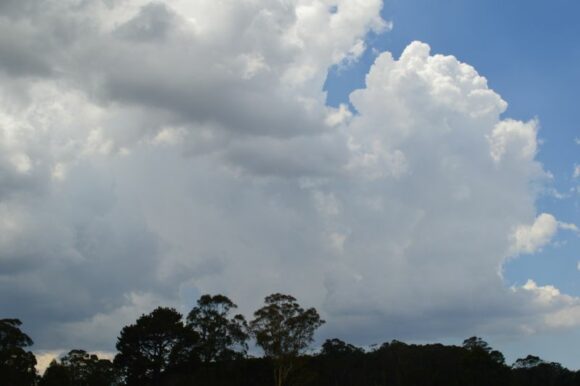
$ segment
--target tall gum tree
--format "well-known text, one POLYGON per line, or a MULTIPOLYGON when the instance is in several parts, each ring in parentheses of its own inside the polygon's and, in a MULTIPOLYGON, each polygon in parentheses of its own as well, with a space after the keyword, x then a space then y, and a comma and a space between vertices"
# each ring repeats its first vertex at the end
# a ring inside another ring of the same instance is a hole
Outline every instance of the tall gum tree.
POLYGON ((159 307, 147 315, 142 315, 134 325, 127 326, 122 329, 116 347, 119 352, 115 358, 114 362, 117 367, 121 369, 127 385, 132 386, 155 385, 159 383, 164 373, 168 370, 193 363, 197 358, 196 348, 198 340, 197 334, 183 323, 181 314, 171 308, 159 307))
POLYGON ((26 334, 20 330, 21 322, 19 319, 0 319, 0 385, 21 386, 35 385, 37 378, 36 367, 36 359, 33 353, 24 349, 33 344, 32 339, 26 334))
POLYGON ((324 323, 315 308, 303 309, 293 296, 277 293, 265 297, 265 305, 254 313, 254 318, 250 323, 249 327, 257 345, 261 347, 265 355, 273 360, 274 370, 275 386, 283 386, 291 373, 294 369, 298 358, 302 355, 312 342, 315 331, 324 323))
POLYGON ((247 342, 248 338, 247 329, 247 324, 245 319, 240 313, 230 318, 230 313, 238 306, 227 297, 219 294, 212 296, 207 294, 200 297, 196 305, 188 315, 187 320, 188 325, 199 335, 198 351, 201 359, 204 363, 237 359, 244 357, 247 351, 247 342))

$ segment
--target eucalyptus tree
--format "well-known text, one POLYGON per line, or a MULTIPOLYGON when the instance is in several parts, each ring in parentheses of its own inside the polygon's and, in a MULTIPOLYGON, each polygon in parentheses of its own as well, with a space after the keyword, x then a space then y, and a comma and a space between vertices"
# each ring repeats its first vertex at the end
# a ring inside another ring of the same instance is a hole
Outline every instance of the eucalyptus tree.
POLYGON ((283 386, 291 372, 293 371, 298 357, 303 354, 312 342, 315 331, 324 323, 315 308, 303 309, 293 296, 277 293, 265 297, 265 305, 254 313, 254 319, 250 322, 249 327, 257 345, 261 347, 265 355, 273 360, 275 368, 274 374, 275 386, 283 386))
POLYGON ((33 353, 24 349, 34 344, 32 339, 20 329, 22 322, 18 319, 0 319, 0 383, 12 386, 27 386, 36 384, 37 378, 36 367, 36 359, 33 353))
POLYGON ((247 342, 248 338, 246 321, 242 314, 230 315, 238 306, 227 297, 219 294, 212 296, 207 294, 200 297, 196 305, 187 316, 187 324, 199 335, 199 342, 197 348, 200 358, 205 363, 243 358, 248 350, 247 342))
POLYGON ((45 372, 39 386, 110 386, 116 384, 118 380, 117 373, 111 361, 107 359, 100 358, 95 354, 91 354, 83 350, 75 349, 70 351, 63 357, 59 361, 53 360, 45 372))
POLYGON ((160 307, 148 314, 140 317, 135 324, 124 327, 121 332, 116 345, 118 353, 114 360, 115 365, 120 369, 127 385, 158 385, 165 373, 181 366, 188 366, 197 359, 196 349, 198 338, 197 334, 188 326, 184 325, 181 314, 174 309, 160 307))

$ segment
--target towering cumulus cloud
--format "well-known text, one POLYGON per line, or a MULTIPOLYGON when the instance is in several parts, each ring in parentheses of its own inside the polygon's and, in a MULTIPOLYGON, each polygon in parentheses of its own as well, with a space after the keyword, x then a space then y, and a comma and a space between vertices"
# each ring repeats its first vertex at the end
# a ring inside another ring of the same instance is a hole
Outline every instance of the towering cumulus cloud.
POLYGON ((150 2, 142 0, 22 0, 0 2, 0 294, 0 308, 8 315, 21 318, 40 349, 55 350, 76 347, 110 351, 120 327, 160 304, 188 307, 201 292, 224 292, 249 312, 267 293, 286 291, 317 307, 328 321, 326 332, 362 343, 393 336, 436 337, 476 330, 526 332, 572 325, 580 300, 532 282, 510 289, 501 276, 505 260, 547 245, 558 229, 572 229, 548 214, 536 214, 534 184, 541 184, 547 175, 536 160, 538 121, 523 122, 500 118, 507 105, 474 69, 451 56, 432 55, 428 45, 413 41, 397 60, 389 53, 380 54, 367 75, 365 87, 349 96, 356 111, 326 106, 323 86, 329 67, 354 62, 364 52, 367 33, 385 33, 391 25, 380 18, 380 0, 255 0, 150 2))

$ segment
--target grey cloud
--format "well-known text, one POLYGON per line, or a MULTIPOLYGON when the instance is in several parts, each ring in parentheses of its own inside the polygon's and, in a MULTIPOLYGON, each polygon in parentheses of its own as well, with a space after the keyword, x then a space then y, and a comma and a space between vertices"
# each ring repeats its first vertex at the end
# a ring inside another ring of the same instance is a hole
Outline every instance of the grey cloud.
POLYGON ((7 33, 0 30, 0 66, 9 76, 47 76, 51 75, 52 71, 51 65, 45 60, 37 55, 36 51, 38 47, 31 46, 27 47, 23 46, 22 41, 15 40, 7 33))
POLYGON ((231 164, 260 175, 273 176, 283 176, 288 178, 319 177, 335 176, 341 174, 348 161, 345 144, 333 136, 312 137, 304 136, 286 140, 279 140, 266 137, 260 137, 233 144, 226 154, 231 164))
POLYGON ((151 3, 142 7, 138 15, 117 28, 113 33, 114 35, 138 42, 143 42, 160 40, 164 39, 175 24, 176 16, 162 3, 151 3))
POLYGON ((37 2, 33 0, 3 0, 0 4, 0 10, 3 15, 14 17, 22 17, 27 14, 33 11, 37 8, 37 2))
MULTIPOLYGON (((135 213, 128 213, 115 205, 107 184, 89 167, 70 177, 76 182, 74 186, 62 186, 65 190, 64 196, 45 197, 42 203, 29 202, 21 205, 30 223, 24 223, 17 237, 21 242, 12 241, 9 245, 13 255, 4 247, 1 260, 3 268, 0 283, 2 293, 1 306, 5 313, 21 316, 35 333, 35 338, 38 348, 49 347, 55 343, 51 330, 62 323, 85 319, 99 312, 109 312, 122 305, 125 300, 120 295, 132 291, 156 290, 160 293, 166 291, 166 284, 155 277, 161 253, 158 239, 135 213), (20 265, 16 272, 14 265, 20 265)), ((111 348, 111 342, 95 342, 99 348, 111 348)), ((76 337, 67 336, 66 344, 74 346, 76 337)))
POLYGON ((25 21, 17 19, 8 18, 5 14, 0 14, 0 68, 11 76, 32 76, 43 77, 50 76, 53 72, 51 60, 52 48, 49 39, 40 31, 25 21))
POLYGON ((0 68, 10 76, 17 77, 50 78, 59 76, 66 62, 68 49, 83 36, 94 27, 87 18, 81 17, 74 10, 78 8, 67 2, 23 0, 24 1, 3 1, 0 7, 0 68))

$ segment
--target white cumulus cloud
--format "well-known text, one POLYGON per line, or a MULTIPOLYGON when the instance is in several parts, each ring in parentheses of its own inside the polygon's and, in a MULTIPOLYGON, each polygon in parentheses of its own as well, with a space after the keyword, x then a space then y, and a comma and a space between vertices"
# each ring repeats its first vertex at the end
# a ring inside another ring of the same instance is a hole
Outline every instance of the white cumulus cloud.
POLYGON ((512 236, 514 242, 513 247, 514 254, 527 253, 533 253, 539 250, 543 247, 549 244, 559 229, 578 233, 579 229, 575 224, 558 221, 553 215, 545 213, 541 213, 534 221, 532 225, 519 225, 515 230, 512 236))
POLYGON ((518 226, 513 235, 515 244, 514 247, 515 253, 532 253, 537 251, 550 242, 557 231, 558 227, 558 223, 554 216, 546 213, 541 213, 535 220, 533 224, 529 225, 524 225, 518 226))

